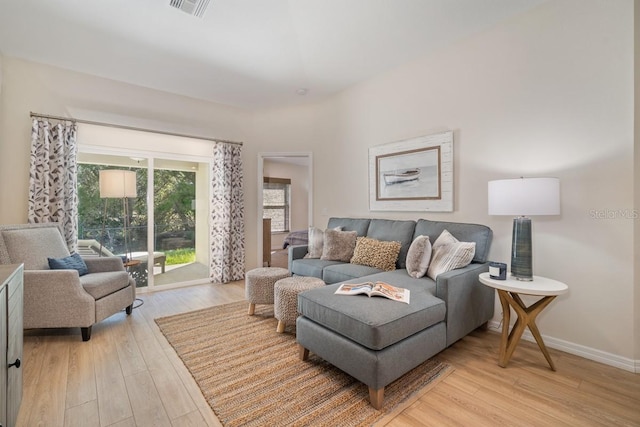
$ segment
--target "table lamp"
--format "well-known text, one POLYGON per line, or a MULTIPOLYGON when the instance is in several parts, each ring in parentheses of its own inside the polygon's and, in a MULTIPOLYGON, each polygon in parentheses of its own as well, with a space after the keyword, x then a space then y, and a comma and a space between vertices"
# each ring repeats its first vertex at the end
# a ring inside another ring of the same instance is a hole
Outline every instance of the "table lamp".
POLYGON ((531 221, 527 216, 542 215, 560 215, 560 209, 559 178, 527 178, 523 178, 488 181, 488 215, 509 215, 516 216, 513 220, 511 259, 511 276, 517 280, 533 281, 531 221))

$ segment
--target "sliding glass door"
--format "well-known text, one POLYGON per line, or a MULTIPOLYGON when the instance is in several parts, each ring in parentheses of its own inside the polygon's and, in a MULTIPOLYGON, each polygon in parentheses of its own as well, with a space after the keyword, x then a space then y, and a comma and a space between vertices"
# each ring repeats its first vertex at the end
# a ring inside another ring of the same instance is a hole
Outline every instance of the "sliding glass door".
POLYGON ((174 158, 140 157, 80 152, 79 157, 79 249, 84 256, 120 255, 127 261, 128 269, 136 280, 138 288, 165 287, 206 282, 208 278, 209 252, 208 213, 209 163, 174 158), (100 197, 100 171, 109 169, 123 170, 135 172, 136 190, 135 197, 109 198, 100 197))
POLYGON ((172 261, 162 269, 157 262, 154 270, 155 284, 160 285, 198 281, 209 277, 208 231, 208 163, 201 163, 164 159, 156 159, 154 167, 154 238, 155 256, 167 257, 172 261))

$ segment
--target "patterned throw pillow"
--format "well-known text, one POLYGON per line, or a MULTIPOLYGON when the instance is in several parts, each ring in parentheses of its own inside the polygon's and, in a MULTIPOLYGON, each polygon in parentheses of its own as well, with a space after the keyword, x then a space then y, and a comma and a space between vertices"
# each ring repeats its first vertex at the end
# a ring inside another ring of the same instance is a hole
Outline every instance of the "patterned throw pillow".
POLYGON ((460 242, 446 230, 444 230, 433 245, 433 252, 431 261, 427 272, 427 276, 436 281, 437 276, 448 271, 464 267, 471 262, 475 254, 476 242, 460 242))
POLYGON ((366 237, 358 237, 353 256, 350 261, 353 264, 365 265, 387 271, 396 269, 396 263, 401 247, 401 243, 396 241, 381 241, 366 237))
POLYGON ((353 255, 356 243, 357 234, 356 231, 339 231, 332 229, 327 229, 324 232, 323 240, 324 238, 323 252, 321 258, 323 260, 339 261, 348 263, 353 255))
POLYGON ((426 274, 430 263, 432 252, 432 246, 428 236, 421 235, 415 238, 408 250, 406 260, 406 266, 407 272, 411 277, 420 278, 426 274))
POLYGON ((48 258, 48 262, 50 269, 73 269, 77 270, 80 277, 89 273, 88 268, 86 264, 79 254, 75 253, 65 258, 48 258))

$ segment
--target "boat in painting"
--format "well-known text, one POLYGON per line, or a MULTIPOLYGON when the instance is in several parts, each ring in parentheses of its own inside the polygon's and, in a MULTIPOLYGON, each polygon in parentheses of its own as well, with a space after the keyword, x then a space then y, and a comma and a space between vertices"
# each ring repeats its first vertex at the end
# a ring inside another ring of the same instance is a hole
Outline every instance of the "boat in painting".
POLYGON ((389 172, 383 174, 384 180, 387 185, 391 184, 395 184, 405 182, 419 180, 420 171, 417 169, 408 169, 408 170, 389 172))

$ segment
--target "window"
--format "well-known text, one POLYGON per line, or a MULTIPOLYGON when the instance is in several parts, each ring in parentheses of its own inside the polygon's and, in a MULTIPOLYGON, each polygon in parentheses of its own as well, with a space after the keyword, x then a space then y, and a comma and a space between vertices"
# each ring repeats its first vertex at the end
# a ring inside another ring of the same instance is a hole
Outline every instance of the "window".
POLYGON ((290 195, 291 179, 264 177, 263 184, 263 218, 271 218, 271 228, 272 232, 286 232, 290 231, 290 195))

